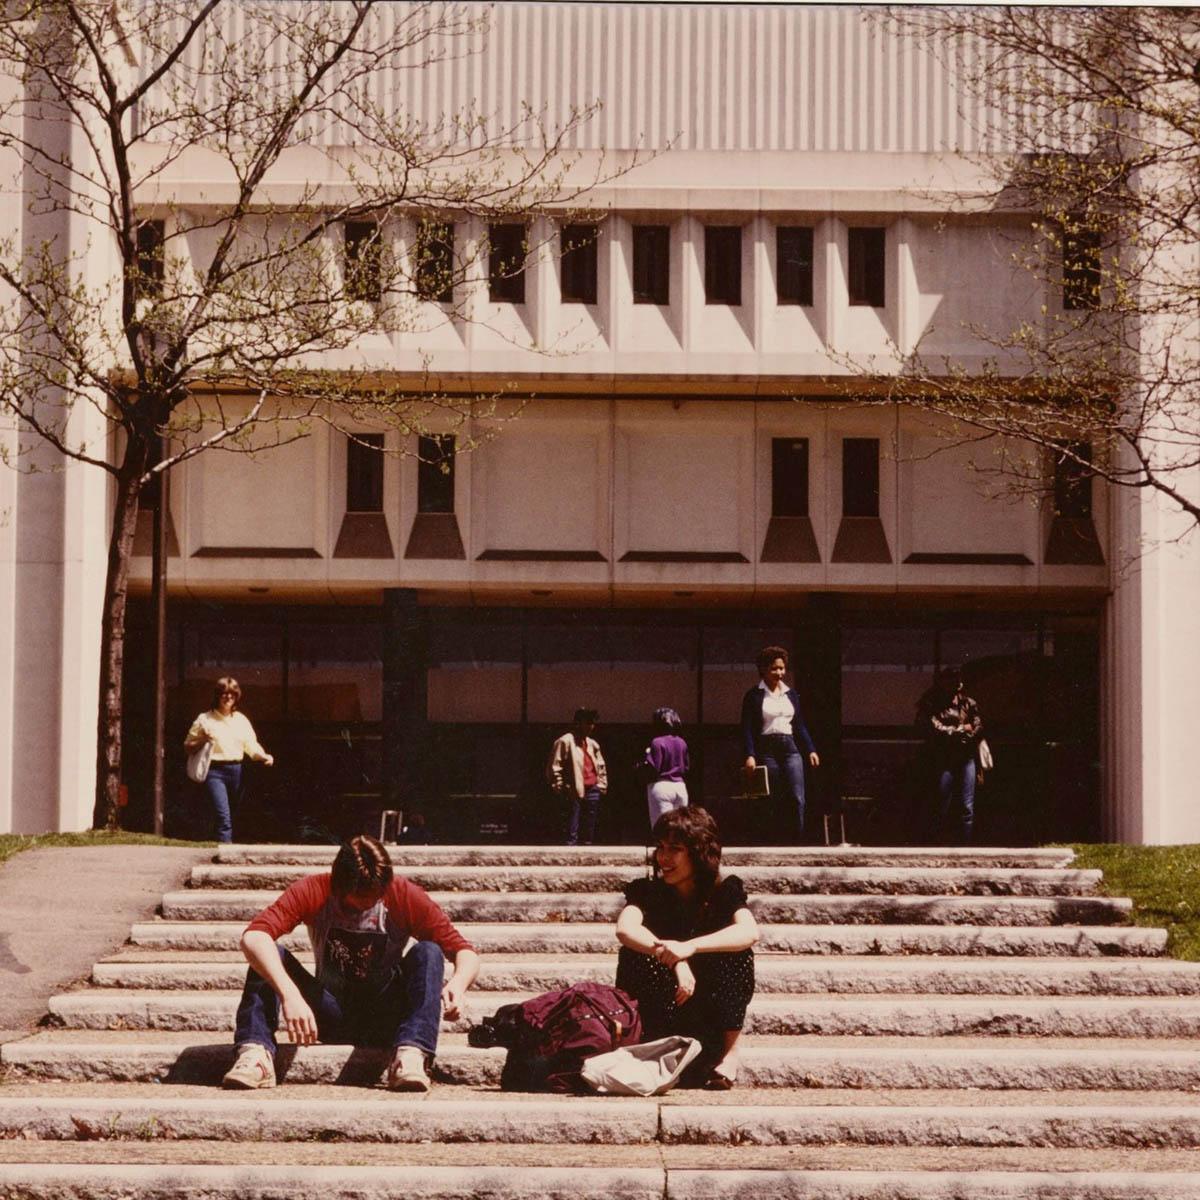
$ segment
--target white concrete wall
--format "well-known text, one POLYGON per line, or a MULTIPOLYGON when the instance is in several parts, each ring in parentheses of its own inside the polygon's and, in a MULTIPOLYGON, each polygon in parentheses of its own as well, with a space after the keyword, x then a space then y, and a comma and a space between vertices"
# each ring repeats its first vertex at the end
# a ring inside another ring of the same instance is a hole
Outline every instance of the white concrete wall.
MULTIPOLYGON (((885 404, 864 406, 839 401, 645 397, 535 399, 510 421, 487 421, 459 431, 460 445, 483 436, 482 446, 457 456, 456 513, 466 558, 429 561, 403 557, 417 508, 415 438, 385 463, 384 505, 394 552, 392 559, 332 558, 345 509, 345 434, 321 428, 306 440, 272 451, 206 453, 174 475, 171 506, 183 556, 170 562, 171 588, 201 596, 244 596, 251 587, 296 597, 362 593, 395 586, 486 592, 565 588, 653 594, 688 588, 716 594, 793 588, 1036 592, 1050 588, 1094 594, 1110 587, 1110 567, 1045 565, 1046 515, 1031 499, 1004 496, 1004 478, 994 474, 998 449, 993 441, 960 446, 930 419, 885 404), (758 562, 771 514, 771 438, 807 437, 810 445, 809 509, 821 561, 802 565, 758 562), (880 440, 880 516, 893 561, 879 564, 830 562, 841 517, 841 438, 870 436, 880 440), (1024 554, 1029 565, 905 564, 911 553, 1024 554), (621 562, 629 551, 741 554, 745 563, 621 562), (496 551, 588 552, 600 558, 591 562, 479 561, 481 553, 496 551), (252 548, 312 551, 309 557, 256 557, 252 548), (245 557, 209 557, 206 550, 249 547, 245 557)), ((1096 524, 1102 543, 1108 539, 1104 505, 1097 505, 1096 524)), ((134 562, 140 587, 148 584, 149 560, 134 562)))

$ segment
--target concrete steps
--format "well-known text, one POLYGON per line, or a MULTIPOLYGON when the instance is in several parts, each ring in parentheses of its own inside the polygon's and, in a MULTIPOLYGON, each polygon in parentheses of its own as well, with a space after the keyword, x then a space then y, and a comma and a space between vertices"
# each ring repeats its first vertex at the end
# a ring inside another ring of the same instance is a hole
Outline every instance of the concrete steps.
MULTIPOLYGON (((1052 997, 757 994, 749 1007, 745 1029, 751 1033, 850 1036, 935 1036, 983 1033, 998 1036, 1200 1038, 1200 999, 1185 997, 1052 997)), ((215 1031, 232 1029, 241 989, 199 991, 126 989, 88 989, 54 996, 49 1003, 52 1023, 74 1029, 180 1030, 215 1031)), ((538 993, 529 991, 520 993, 470 993, 461 1020, 443 1023, 446 1029, 464 1031, 503 1004, 517 1003, 538 993)))
MULTIPOLYGON (((1200 996, 1200 964, 1166 960, 996 958, 779 955, 764 952, 756 956, 756 985, 759 993, 872 995, 896 993, 942 995, 1071 996, 1200 996)), ((160 990, 241 989, 248 968, 239 951, 164 951, 129 951, 94 965, 90 982, 97 987, 160 990)), ((611 981, 615 967, 613 954, 531 954, 524 957, 487 956, 474 991, 481 998, 492 992, 543 992, 580 980, 611 981)), ((311 951, 301 951, 300 960, 312 970, 311 951)))
MULTIPOLYGON (((1049 1090, 1200 1091, 1200 1045, 1194 1039, 1040 1038, 803 1036, 749 1036, 742 1052, 739 1082, 752 1100, 757 1089, 795 1088, 1008 1089, 1049 1090)), ((234 1058, 230 1037, 216 1032, 156 1031, 152 1037, 137 1031, 53 1030, 0 1047, 9 1077, 16 1080, 169 1082, 215 1086, 234 1058)), ((377 1084, 387 1063, 384 1052, 339 1045, 293 1046, 281 1046, 277 1066, 282 1081, 303 1084, 351 1083, 369 1087, 377 1084)), ((504 1051, 472 1049, 461 1034, 443 1035, 436 1064, 437 1078, 470 1087, 494 1087, 504 1060, 504 1051)))
MULTIPOLYGON (((739 872, 747 866, 825 865, 830 866, 908 867, 1067 868, 1075 859, 1074 851, 1070 847, 996 848, 974 847, 882 847, 819 846, 813 847, 729 847, 722 853, 725 869, 739 872)), ((492 846, 413 845, 388 848, 398 871, 407 875, 417 866, 455 865, 466 866, 589 866, 618 865, 634 873, 648 862, 648 848, 612 846, 492 846)), ((214 858, 215 864, 304 865, 316 864, 327 870, 337 850, 331 845, 232 845, 218 846, 214 858)))
POLYGON ((905 1103, 877 1105, 690 1103, 678 1096, 671 1101, 632 1098, 532 1097, 500 1106, 484 1096, 412 1098, 389 1095, 370 1102, 291 1097, 283 1090, 229 1098, 165 1098, 160 1096, 0 1098, 0 1138, 75 1142, 83 1131, 100 1140, 265 1142, 466 1143, 630 1145, 779 1146, 1057 1147, 1063 1149, 1200 1149, 1200 1098, 1185 1093, 1148 1105, 1129 1092, 1122 1098, 1136 1113, 1118 1103, 1081 1104, 1064 1113, 1060 1105, 1026 1103, 982 1107, 970 1093, 952 1094, 936 1106, 905 1103))
MULTIPOLYGON (((1102 873, 1095 870, 1023 868, 786 865, 750 866, 736 869, 748 892, 757 895, 809 895, 1034 896, 1047 897, 1096 895, 1102 873)), ((405 870, 405 876, 432 893, 455 891, 499 893, 620 893, 630 878, 632 865, 454 865, 416 865, 405 870)), ((196 889, 265 890, 280 891, 297 880, 326 871, 326 866, 316 863, 304 865, 203 865, 193 868, 190 883, 196 889)))
MULTIPOLYGON (((0 1200, 141 1198, 231 1200, 505 1197, 803 1198, 809 1200, 969 1200, 998 1197, 1200 1200, 1200 965, 1164 959, 1165 933, 1127 925, 1130 903, 1101 895, 1099 873, 1073 870, 1071 850, 752 848, 730 851, 726 863, 745 880, 763 928, 738 1087, 725 1094, 678 1091, 662 1099, 512 1096, 495 1089, 505 1052, 468 1047, 464 1021, 446 1027, 434 1072, 440 1084, 427 1099, 389 1095, 381 1086, 384 1052, 338 1045, 280 1046, 278 1090, 249 1094, 214 1091, 234 1055, 229 1032, 245 967, 236 944, 245 920, 274 898, 278 887, 329 864, 332 847, 222 847, 186 889, 164 896, 161 919, 135 924, 128 946, 94 965, 90 984, 52 998, 46 1029, 0 1047, 0 1200)), ((396 869, 427 885, 484 956, 484 973, 469 998, 467 1019, 478 1019, 502 1004, 582 978, 612 980, 616 947, 612 925, 624 883, 646 871, 642 847, 398 847, 396 869)), ((299 930, 287 944, 310 957, 307 936, 299 930)))
MULTIPOLYGON (((816 955, 916 955, 1124 957, 1153 957, 1163 955, 1168 935, 1160 929, 1125 926, 1086 926, 860 925, 780 923, 762 926, 758 951, 816 955)), ((497 924, 458 922, 460 929, 482 953, 490 954, 572 953, 577 954, 616 953, 612 922, 597 922, 497 924)), ((130 941, 135 946, 167 949, 236 950, 244 921, 166 919, 133 924, 130 941)), ((307 934, 301 928, 282 940, 292 950, 311 950, 307 934)))
POLYGON ((207 1200, 276 1200, 282 1197, 335 1195, 341 1200, 399 1200, 403 1197, 473 1200, 577 1200, 581 1197, 609 1200, 759 1200, 765 1197, 803 1197, 807 1200, 1015 1200, 1087 1197, 1091 1200, 1196 1200, 1200 1189, 1188 1170, 1149 1172, 1137 1169, 1091 1171, 935 1170, 931 1171, 787 1169, 696 1170, 682 1167, 562 1166, 463 1166, 329 1165, 322 1163, 297 1166, 186 1164, 186 1168, 156 1165, 0 1164, 0 1195, 19 1195, 27 1200, 51 1196, 64 1200, 125 1200, 129 1197, 203 1196, 207 1200))
MULTIPOLYGON (((1128 899, 1072 895, 1049 897, 929 895, 804 895, 755 895, 749 904, 760 922, 838 924, 966 924, 990 926, 1041 926, 1067 924, 1114 924, 1127 918, 1132 906, 1128 899)), ((602 922, 614 920, 623 902, 620 894, 577 892, 491 892, 441 891, 430 894, 454 922, 602 922)), ((163 896, 162 916, 169 920, 248 921, 275 898, 277 890, 204 890, 173 891, 163 896)))

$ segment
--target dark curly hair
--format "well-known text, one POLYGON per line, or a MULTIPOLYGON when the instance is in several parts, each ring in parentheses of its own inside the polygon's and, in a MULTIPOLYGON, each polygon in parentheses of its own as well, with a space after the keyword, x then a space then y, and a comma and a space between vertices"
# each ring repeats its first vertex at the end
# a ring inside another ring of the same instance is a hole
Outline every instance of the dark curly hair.
MULTIPOLYGON (((665 843, 681 846, 687 851, 691 860, 698 894, 706 898, 712 891, 718 881, 722 850, 717 825, 713 817, 702 807, 686 806, 664 813, 651 830, 654 844, 665 843)), ((656 855, 653 859, 653 875, 658 878, 659 870, 656 855)))
POLYGON ((764 674, 773 662, 777 659, 782 659, 786 668, 789 662, 789 656, 787 650, 778 646, 767 646, 760 650, 756 658, 756 665, 760 674, 764 674))
POLYGON ((350 839, 341 846, 333 862, 331 873, 331 888, 336 897, 343 898, 352 894, 382 892, 389 886, 393 877, 393 866, 387 850, 376 838, 366 834, 360 834, 350 839))
POLYGON ((682 725, 682 721, 677 711, 669 707, 660 707, 654 711, 652 718, 652 725, 655 731, 661 733, 669 733, 677 731, 682 725))

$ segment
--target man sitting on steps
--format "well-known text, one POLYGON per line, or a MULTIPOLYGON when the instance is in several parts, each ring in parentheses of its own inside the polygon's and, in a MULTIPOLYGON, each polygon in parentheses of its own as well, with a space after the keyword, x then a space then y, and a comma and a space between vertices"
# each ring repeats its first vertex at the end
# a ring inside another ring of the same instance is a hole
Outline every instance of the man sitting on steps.
POLYGON ((340 847, 330 872, 298 880, 248 924, 239 944, 250 965, 236 1019, 237 1060, 222 1081, 225 1088, 266 1088, 275 1086, 274 1060, 280 1003, 292 1043, 337 1042, 392 1047, 386 1083, 390 1090, 426 1092, 431 1087, 427 1067, 436 1050, 442 1012, 450 1019, 458 1018, 463 996, 478 974, 479 956, 422 887, 395 876, 387 849, 373 837, 361 834, 340 847), (302 922, 308 927, 316 962, 316 978, 276 942, 302 922), (455 963, 450 979, 443 982, 446 957, 455 963), (406 954, 404 950, 410 937, 417 940, 406 954))

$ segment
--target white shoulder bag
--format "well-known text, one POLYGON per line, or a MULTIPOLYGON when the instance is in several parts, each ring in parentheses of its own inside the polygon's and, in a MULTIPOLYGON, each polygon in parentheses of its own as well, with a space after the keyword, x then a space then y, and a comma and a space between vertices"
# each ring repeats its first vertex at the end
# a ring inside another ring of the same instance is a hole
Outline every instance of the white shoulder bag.
POLYGON ((206 780, 213 754, 214 744, 213 740, 208 740, 188 756, 186 769, 188 778, 196 783, 202 783, 206 780))
POLYGON ((602 1094, 651 1096, 665 1093, 677 1082, 684 1070, 701 1052, 701 1043, 696 1039, 674 1035, 653 1041, 624 1047, 585 1059, 582 1068, 582 1077, 592 1089, 602 1094))

